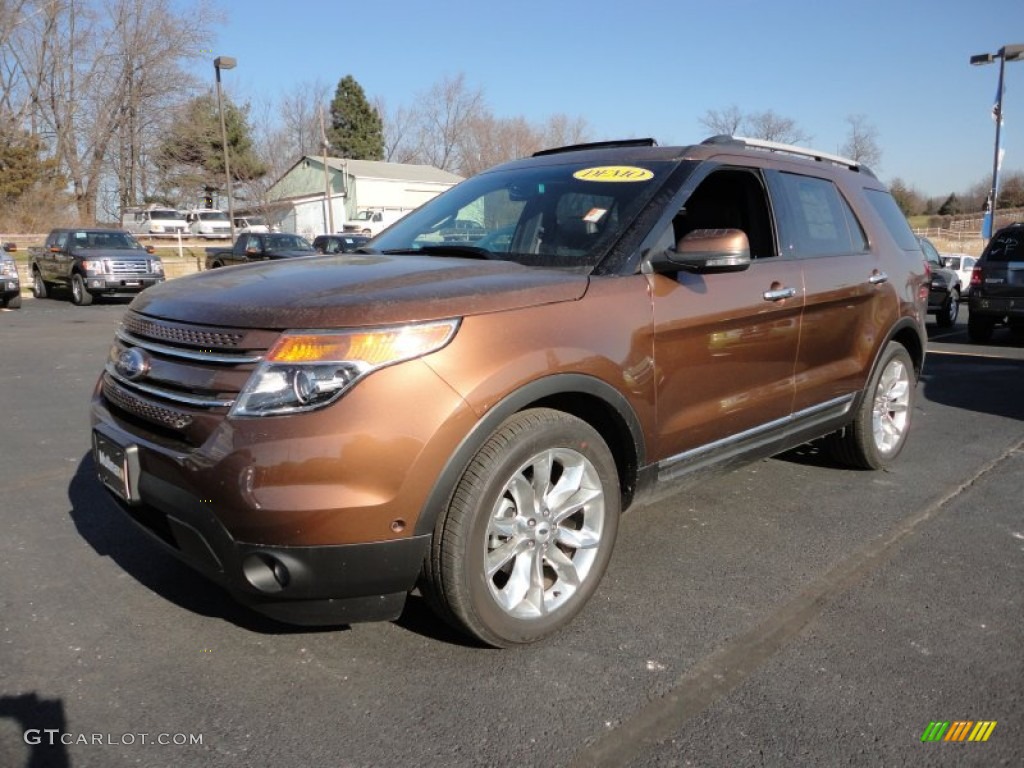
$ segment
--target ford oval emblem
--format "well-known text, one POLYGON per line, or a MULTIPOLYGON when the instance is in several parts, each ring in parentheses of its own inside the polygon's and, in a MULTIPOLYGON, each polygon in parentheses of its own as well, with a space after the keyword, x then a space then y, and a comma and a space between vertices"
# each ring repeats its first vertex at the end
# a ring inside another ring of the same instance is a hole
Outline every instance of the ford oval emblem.
POLYGON ((134 381, 143 377, 147 374, 150 368, 150 362, 148 357, 145 352, 137 348, 128 348, 121 352, 117 360, 115 367, 117 372, 129 380, 134 381))

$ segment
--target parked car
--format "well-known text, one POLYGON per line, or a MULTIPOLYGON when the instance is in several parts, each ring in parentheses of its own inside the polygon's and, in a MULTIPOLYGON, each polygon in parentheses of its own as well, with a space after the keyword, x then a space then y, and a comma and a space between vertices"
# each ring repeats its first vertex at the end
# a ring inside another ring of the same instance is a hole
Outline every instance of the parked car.
POLYGON ((1007 326, 1012 330, 1024 330, 1024 223, 1017 222, 998 230, 991 239, 974 267, 971 281, 972 289, 969 307, 968 333, 971 340, 978 343, 985 343, 991 339, 995 326, 1007 326))
POLYGON ((471 243, 481 239, 487 234, 487 230, 480 224, 475 221, 463 219, 453 219, 440 229, 440 234, 443 241, 451 243, 462 242, 467 242, 471 243))
POLYGON ((231 248, 206 248, 206 269, 210 270, 232 265, 262 261, 283 259, 315 255, 316 253, 311 244, 301 236, 288 233, 249 233, 238 236, 231 248))
POLYGON ((351 234, 317 235, 312 244, 314 249, 323 254, 353 252, 362 247, 371 240, 370 236, 351 234))
POLYGON ((978 260, 974 257, 966 254, 956 253, 952 253, 946 254, 941 254, 943 265, 948 269, 950 269, 957 273, 962 287, 961 300, 968 300, 970 293, 970 284, 974 266, 978 260))
POLYGON ((29 268, 33 281, 33 295, 40 299, 50 297, 55 288, 69 289, 72 302, 80 306, 90 305, 95 297, 101 296, 122 298, 135 296, 145 289, 165 280, 162 261, 151 246, 144 247, 128 231, 93 228, 58 228, 51 231, 42 247, 31 247, 29 268))
POLYGON ((928 307, 928 313, 935 315, 938 326, 944 328, 953 327, 958 317, 961 299, 961 282, 958 274, 944 265, 942 258, 934 245, 925 236, 918 239, 931 273, 928 307))
POLYGON ((0 253, 0 308, 6 307, 12 309, 20 308, 22 303, 20 279, 15 259, 11 254, 18 250, 13 242, 3 243, 0 253))
POLYGON ((875 469, 891 466, 907 442, 926 345, 927 274, 918 242, 885 185, 855 160, 763 141, 717 136, 695 146, 656 146, 652 140, 626 140, 548 150, 480 173, 436 197, 380 234, 361 258, 288 259, 183 277, 143 293, 126 312, 92 399, 94 463, 113 500, 160 545, 258 611, 291 623, 333 624, 397 618, 411 589, 420 588, 440 616, 483 643, 501 647, 533 642, 566 626, 594 594, 610 559, 622 510, 678 490, 681 483, 827 435, 822 445, 844 464, 875 469), (508 251, 499 253, 437 236, 468 209, 494 230, 512 228, 508 251))

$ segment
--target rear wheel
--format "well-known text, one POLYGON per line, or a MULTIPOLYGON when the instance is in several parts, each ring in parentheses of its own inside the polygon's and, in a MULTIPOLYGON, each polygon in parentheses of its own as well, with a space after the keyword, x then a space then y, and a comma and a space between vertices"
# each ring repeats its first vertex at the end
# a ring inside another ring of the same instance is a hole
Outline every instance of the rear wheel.
POLYGON ((956 321, 959 313, 960 303, 960 295, 957 289, 954 288, 949 294, 946 301, 938 314, 936 318, 938 326, 944 328, 952 327, 956 321))
POLYGON ((48 288, 39 271, 35 270, 33 273, 33 284, 32 289, 34 297, 38 299, 45 299, 48 295, 48 288))
POLYGON ((84 280, 80 274, 74 273, 71 279, 71 294, 72 302, 77 306, 87 306, 92 304, 93 296, 88 291, 85 286, 84 280))
POLYGON ((977 316, 971 312, 968 319, 968 335, 971 341, 977 343, 985 343, 991 340, 993 333, 995 322, 992 318, 983 316, 977 316))
POLYGON ((904 347, 896 342, 890 342, 880 358, 852 422, 844 428, 828 437, 828 445, 834 457, 847 465, 867 469, 881 469, 891 464, 903 448, 909 429, 915 394, 915 376, 912 360, 904 347))
POLYGON ((566 626, 590 598, 607 568, 616 536, 620 506, 618 475, 612 455, 599 434, 586 423, 568 414, 548 409, 534 409, 511 416, 476 454, 457 486, 450 505, 437 524, 425 572, 426 591, 436 610, 453 625, 490 645, 504 647, 536 641, 566 626))

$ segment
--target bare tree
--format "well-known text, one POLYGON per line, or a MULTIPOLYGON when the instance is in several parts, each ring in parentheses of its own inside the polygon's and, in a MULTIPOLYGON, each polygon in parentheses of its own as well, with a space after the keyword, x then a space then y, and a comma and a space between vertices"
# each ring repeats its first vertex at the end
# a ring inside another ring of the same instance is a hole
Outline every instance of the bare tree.
POLYGON ((806 144, 813 138, 801 129, 793 119, 779 115, 770 109, 762 112, 748 114, 744 119, 743 127, 749 137, 790 144, 806 144))
POLYGON ((559 113, 550 117, 540 130, 541 145, 538 149, 571 145, 585 142, 590 140, 591 132, 588 122, 584 117, 572 117, 559 113))
POLYGON ((378 97, 373 100, 373 105, 382 119, 384 139, 385 161, 400 163, 412 163, 418 160, 418 148, 415 143, 415 130, 418 119, 414 111, 404 107, 390 108, 382 97, 378 97))
POLYGON ((466 84, 464 75, 460 73, 453 77, 445 77, 419 98, 416 113, 418 119, 417 138, 417 154, 423 162, 444 170, 458 170, 463 160, 458 155, 458 147, 468 125, 483 114, 486 108, 482 90, 472 88, 466 84))
POLYGON ((878 143, 878 131, 867 119, 864 114, 850 114, 846 119, 849 129, 846 142, 839 151, 853 160, 876 169, 880 162, 882 153, 878 143))
POLYGON ((16 93, 5 90, 4 99, 24 106, 19 113, 28 130, 45 141, 71 185, 81 221, 95 221, 102 191, 112 190, 119 206, 145 197, 146 178, 142 168, 156 132, 160 130, 162 110, 182 96, 191 80, 181 67, 183 60, 200 56, 200 51, 209 46, 218 16, 210 2, 199 2, 193 7, 181 7, 166 0, 110 0, 104 3, 85 0, 46 0, 28 13, 29 3, 20 7, 21 16, 5 44, 5 89, 9 83, 16 93))
POLYGON ((737 106, 733 105, 721 110, 708 110, 703 117, 699 118, 698 122, 708 130, 711 134, 738 135, 740 128, 744 121, 744 116, 737 106))

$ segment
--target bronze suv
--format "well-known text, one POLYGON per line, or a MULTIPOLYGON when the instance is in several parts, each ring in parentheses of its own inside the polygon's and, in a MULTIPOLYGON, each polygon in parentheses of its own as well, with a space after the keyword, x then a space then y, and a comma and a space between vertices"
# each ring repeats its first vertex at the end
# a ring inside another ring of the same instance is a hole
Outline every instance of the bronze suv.
POLYGON ((166 282, 137 297, 123 318, 92 403, 94 458, 99 476, 121 508, 172 552, 259 612, 295 624, 394 619, 417 585, 444 619, 486 644, 505 646, 535 641, 566 625, 594 593, 610 559, 622 511, 679 488, 679 482, 820 438, 845 464, 878 469, 894 461, 906 441, 924 354, 928 275, 918 243, 885 186, 866 168, 848 159, 791 146, 718 136, 694 146, 662 147, 647 139, 552 149, 481 173, 415 210, 356 252, 236 267, 166 282), (452 242, 444 233, 471 221, 480 238, 452 242))

